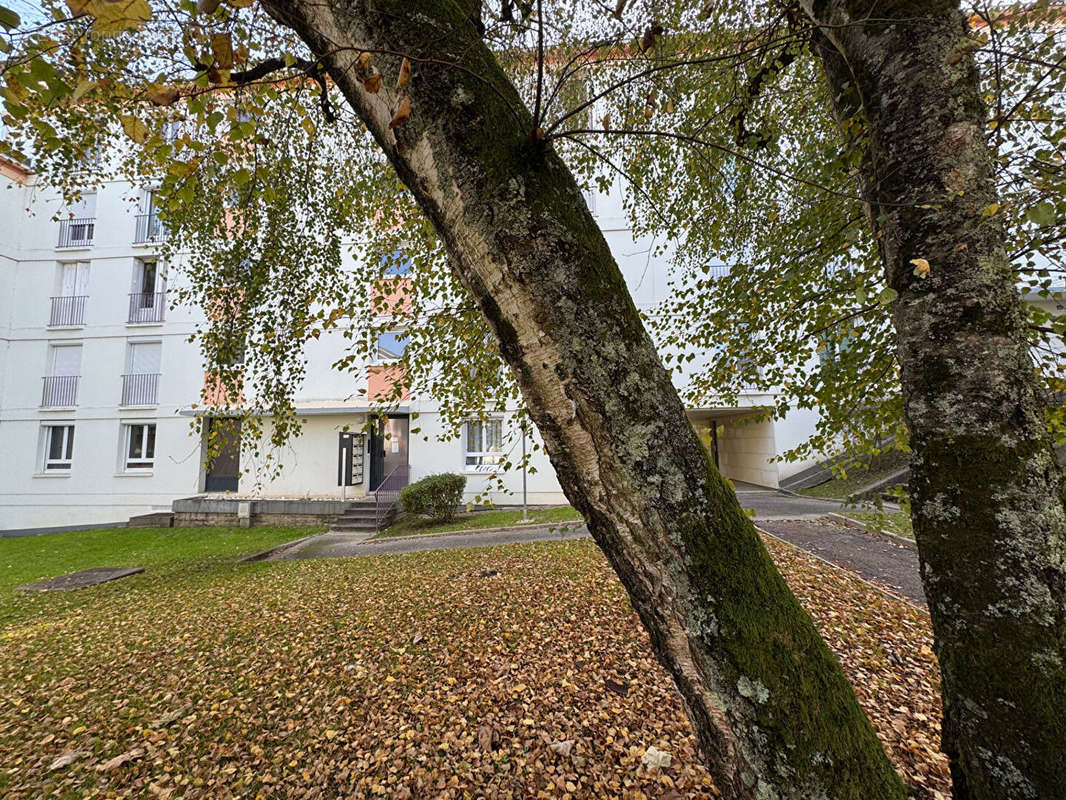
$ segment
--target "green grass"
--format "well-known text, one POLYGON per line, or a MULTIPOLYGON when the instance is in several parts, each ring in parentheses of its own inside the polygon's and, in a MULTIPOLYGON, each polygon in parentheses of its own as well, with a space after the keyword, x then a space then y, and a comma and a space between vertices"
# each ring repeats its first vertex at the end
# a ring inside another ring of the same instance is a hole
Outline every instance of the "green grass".
MULTIPOLYGON (((162 528, 126 528, 63 532, 37 536, 0 539, 0 621, 25 616, 56 602, 70 607, 103 586, 72 592, 38 594, 15 592, 16 587, 39 579, 53 577, 92 567, 144 567, 147 573, 179 573, 183 571, 203 569, 206 563, 254 553, 284 542, 322 531, 324 527, 282 527, 265 526, 246 529, 206 527, 162 528)), ((120 582, 136 580, 144 576, 135 576, 120 582)))
POLYGON ((848 517, 864 523, 869 526, 890 532, 899 536, 913 540, 914 538, 911 522, 910 515, 904 512, 878 512, 874 511, 868 512, 859 512, 846 510, 842 512, 848 517))
POLYGON ((528 513, 528 522, 523 522, 521 510, 504 510, 461 514, 450 523, 437 524, 418 518, 403 518, 379 534, 377 538, 430 534, 464 530, 513 526, 525 524, 550 524, 581 520, 580 514, 569 505, 548 508, 530 509, 528 513))
POLYGON ((799 490, 800 494, 816 497, 836 499, 845 499, 865 487, 906 467, 908 460, 907 454, 897 451, 893 451, 874 458, 869 465, 857 464, 847 469, 844 475, 817 486, 806 489, 799 490))

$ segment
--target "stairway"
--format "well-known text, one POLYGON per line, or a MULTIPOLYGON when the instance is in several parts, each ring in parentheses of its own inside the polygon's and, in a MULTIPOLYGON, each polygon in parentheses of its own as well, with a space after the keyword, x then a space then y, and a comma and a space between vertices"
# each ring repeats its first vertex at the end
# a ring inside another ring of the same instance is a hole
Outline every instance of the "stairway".
POLYGON ((350 503, 341 515, 335 519, 328 532, 352 535, 364 534, 368 536, 377 533, 376 522, 376 509, 375 498, 371 495, 357 501, 350 503))

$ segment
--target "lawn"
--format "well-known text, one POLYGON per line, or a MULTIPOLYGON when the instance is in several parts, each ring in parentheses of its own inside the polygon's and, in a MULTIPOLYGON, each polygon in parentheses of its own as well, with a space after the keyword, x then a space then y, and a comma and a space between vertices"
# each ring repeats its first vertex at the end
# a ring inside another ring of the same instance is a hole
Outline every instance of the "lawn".
MULTIPOLYGON (((12 592, 15 587, 37 580, 92 567, 145 567, 148 573, 160 570, 167 572, 199 567, 213 559, 228 559, 265 550, 278 544, 324 530, 324 526, 312 527, 264 527, 246 529, 193 527, 175 528, 121 528, 65 532, 37 536, 0 539, 0 621, 33 612, 41 603, 41 595, 12 592)), ((52 595, 67 598, 69 603, 81 600, 83 593, 52 595)), ((143 575, 122 580, 135 582, 145 579, 143 575)))
POLYGON ((464 530, 514 526, 526 524, 547 525, 581 520, 580 514, 570 506, 555 506, 557 507, 529 509, 527 520, 523 520, 522 510, 500 510, 459 514, 451 523, 435 523, 419 518, 402 518, 393 525, 381 532, 376 538, 430 534, 464 530))
POLYGON ((903 452, 893 451, 876 457, 868 464, 857 464, 847 469, 844 474, 818 486, 800 490, 800 494, 816 497, 835 499, 846 499, 867 486, 900 470, 907 466, 909 456, 903 452))
MULTIPOLYGON (((50 797, 272 798, 389 797, 713 798, 714 794, 672 682, 649 650, 647 638, 606 560, 590 541, 577 541, 337 560, 245 564, 212 556, 79 592, 84 601, 74 609, 59 595, 42 596, 33 617, 0 624, 0 792, 8 800, 50 797), (640 759, 650 745, 671 754, 670 767, 650 773, 640 759), (79 754, 70 765, 49 768, 63 754, 79 754), (570 741, 570 754, 555 753, 551 744, 570 741)), ((893 760, 925 800, 946 799, 949 779, 939 748, 938 686, 927 615, 776 541, 768 541, 773 557, 843 663, 893 760)))
POLYGON ((900 511, 893 512, 889 511, 879 512, 875 511, 861 512, 845 509, 842 513, 846 516, 878 529, 885 530, 895 535, 914 540, 910 514, 900 511))

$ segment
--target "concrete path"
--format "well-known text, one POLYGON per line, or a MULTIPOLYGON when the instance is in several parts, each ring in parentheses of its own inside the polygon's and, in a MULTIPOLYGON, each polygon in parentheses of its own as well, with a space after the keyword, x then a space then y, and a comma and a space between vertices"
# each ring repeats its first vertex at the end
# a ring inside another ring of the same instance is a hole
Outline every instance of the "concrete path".
POLYGON ((514 530, 489 530, 481 533, 449 534, 398 537, 374 540, 368 540, 365 536, 334 533, 321 534, 294 546, 277 551, 266 559, 270 561, 381 555, 447 549, 470 548, 553 540, 569 540, 585 538, 589 535, 584 525, 563 527, 558 525, 553 527, 534 526, 526 529, 514 530))
POLYGON ((887 586, 916 603, 924 606, 926 602, 920 579, 918 554, 914 551, 891 543, 859 530, 831 523, 805 520, 768 520, 759 522, 759 527, 771 534, 797 547, 832 563, 856 573, 867 579, 887 586))
MULTIPOLYGON (((820 519, 828 512, 839 510, 839 503, 814 498, 796 497, 786 493, 746 484, 737 484, 737 493, 743 507, 755 509, 757 523, 763 530, 801 549, 874 582, 884 585, 915 603, 925 605, 925 599, 920 580, 917 554, 911 550, 882 540, 864 532, 820 519)), ((446 549, 472 548, 542 541, 588 538, 585 525, 561 524, 508 530, 371 539, 365 534, 326 533, 293 543, 270 554, 266 560, 294 560, 382 555, 446 549)))

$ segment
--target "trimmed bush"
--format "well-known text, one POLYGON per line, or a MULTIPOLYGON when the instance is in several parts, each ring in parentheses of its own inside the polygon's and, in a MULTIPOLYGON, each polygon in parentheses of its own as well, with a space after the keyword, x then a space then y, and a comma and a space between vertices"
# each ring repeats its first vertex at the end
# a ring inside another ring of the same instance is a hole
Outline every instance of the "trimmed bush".
POLYGON ((400 495, 401 505, 405 513, 427 517, 434 522, 448 522, 455 517, 457 507, 461 504, 466 482, 465 476, 451 473, 443 473, 429 476, 403 488, 400 495))

